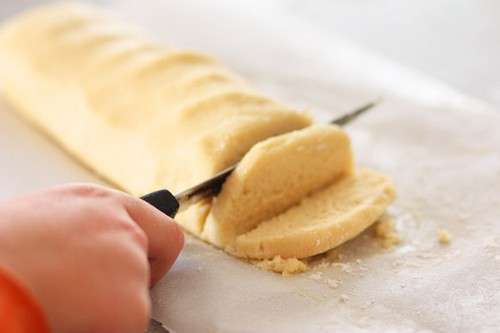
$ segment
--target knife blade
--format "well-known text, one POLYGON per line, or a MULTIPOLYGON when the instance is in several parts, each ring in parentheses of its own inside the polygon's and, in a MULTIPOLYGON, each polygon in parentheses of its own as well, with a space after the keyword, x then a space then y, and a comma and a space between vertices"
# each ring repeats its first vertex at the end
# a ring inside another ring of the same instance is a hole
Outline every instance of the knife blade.
POLYGON ((175 333, 170 329, 166 328, 162 323, 152 318, 150 320, 149 326, 145 333, 175 333))

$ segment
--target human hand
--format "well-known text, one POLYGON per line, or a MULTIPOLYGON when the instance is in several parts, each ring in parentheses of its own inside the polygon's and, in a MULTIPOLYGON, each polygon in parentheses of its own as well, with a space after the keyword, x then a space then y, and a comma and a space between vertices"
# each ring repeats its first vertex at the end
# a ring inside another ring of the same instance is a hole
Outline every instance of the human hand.
POLYGON ((150 314, 149 285, 158 281, 173 264, 183 246, 183 234, 179 227, 168 217, 146 202, 123 193, 95 185, 77 184, 56 187, 0 202, 0 263, 31 290, 44 310, 53 332, 90 333, 141 333, 145 331, 150 314))

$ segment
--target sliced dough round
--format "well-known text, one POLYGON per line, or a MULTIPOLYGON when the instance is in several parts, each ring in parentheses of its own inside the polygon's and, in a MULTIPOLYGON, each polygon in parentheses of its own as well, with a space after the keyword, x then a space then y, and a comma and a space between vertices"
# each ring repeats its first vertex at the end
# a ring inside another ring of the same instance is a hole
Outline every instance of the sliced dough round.
POLYGON ((261 223, 253 230, 238 237, 234 245, 225 249, 238 256, 250 258, 272 258, 278 255, 285 258, 302 258, 312 256, 327 251, 356 236, 373 223, 381 216, 386 208, 395 198, 395 190, 390 180, 382 174, 366 169, 362 169, 352 176, 344 178, 325 189, 306 198, 298 205, 293 207, 284 213, 261 223))
POLYGON ((317 125, 268 139, 255 145, 244 157, 238 166, 225 183, 221 192, 215 200, 205 225, 204 234, 207 240, 219 246, 224 246, 232 243, 237 236, 253 229, 261 222, 283 212, 290 207, 298 203, 305 196, 333 182, 339 178, 352 172, 352 166, 353 162, 350 141, 346 133, 336 126, 328 125, 317 125))

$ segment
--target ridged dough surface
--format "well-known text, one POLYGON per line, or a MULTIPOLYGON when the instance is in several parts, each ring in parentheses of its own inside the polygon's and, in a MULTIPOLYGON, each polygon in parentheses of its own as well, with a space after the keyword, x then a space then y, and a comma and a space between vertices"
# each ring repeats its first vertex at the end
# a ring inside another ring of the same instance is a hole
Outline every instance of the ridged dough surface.
POLYGON ((133 194, 140 195, 164 186, 176 192, 202 181, 240 159, 256 143, 270 136, 308 126, 311 122, 309 116, 286 107, 254 91, 241 79, 210 57, 199 53, 167 47, 151 42, 136 29, 115 21, 91 7, 75 4, 57 4, 39 8, 20 15, 4 25, 0 33, 0 69, 2 76, 3 91, 9 100, 31 121, 44 130, 72 154, 110 181, 133 194))

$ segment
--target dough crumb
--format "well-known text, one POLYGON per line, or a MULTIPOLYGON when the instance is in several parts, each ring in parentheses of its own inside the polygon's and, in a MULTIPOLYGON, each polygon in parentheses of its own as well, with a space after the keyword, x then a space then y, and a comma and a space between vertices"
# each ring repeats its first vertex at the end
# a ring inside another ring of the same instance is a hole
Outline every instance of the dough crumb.
POLYGON ((325 269, 331 266, 331 263, 327 261, 323 261, 321 262, 315 266, 314 265, 314 269, 325 269))
POLYGON ((317 272, 315 273, 314 273, 310 275, 309 274, 309 278, 316 281, 320 281, 322 278, 322 272, 317 272))
POLYGON ((253 263, 258 267, 262 269, 275 272, 280 273, 284 276, 287 276, 292 274, 304 272, 308 270, 308 267, 306 263, 296 258, 283 258, 280 256, 276 256, 272 259, 268 259, 260 261, 254 261, 253 263))
POLYGON ((335 279, 326 279, 326 282, 329 287, 333 289, 337 288, 340 284, 340 281, 335 279))
POLYGON ((334 267, 338 267, 340 268, 342 272, 347 273, 352 273, 352 268, 350 264, 346 263, 333 263, 330 265, 334 267))
POLYGON ((401 260, 396 260, 392 262, 392 267, 395 268, 402 266, 403 266, 404 262, 401 260))
POLYGON ((401 243, 401 239, 397 233, 395 228, 394 221, 390 218, 384 215, 375 226, 375 237, 378 239, 381 246, 386 249, 389 249, 401 243))
POLYGON ((347 294, 342 294, 340 297, 340 301, 344 303, 348 301, 349 300, 349 296, 345 295, 347 294))
POLYGON ((438 240, 440 244, 446 245, 450 244, 452 238, 451 235, 448 230, 444 229, 439 229, 438 232, 438 240))
POLYGON ((418 253, 416 256, 421 259, 431 259, 436 258, 436 254, 435 253, 427 252, 421 252, 423 253, 418 253))
POLYGON ((344 259, 344 255, 341 253, 339 248, 335 248, 326 252, 326 259, 329 260, 342 260, 344 259))
POLYGON ((485 248, 489 250, 494 250, 492 249, 500 248, 499 240, 495 238, 491 238, 485 241, 485 248))

